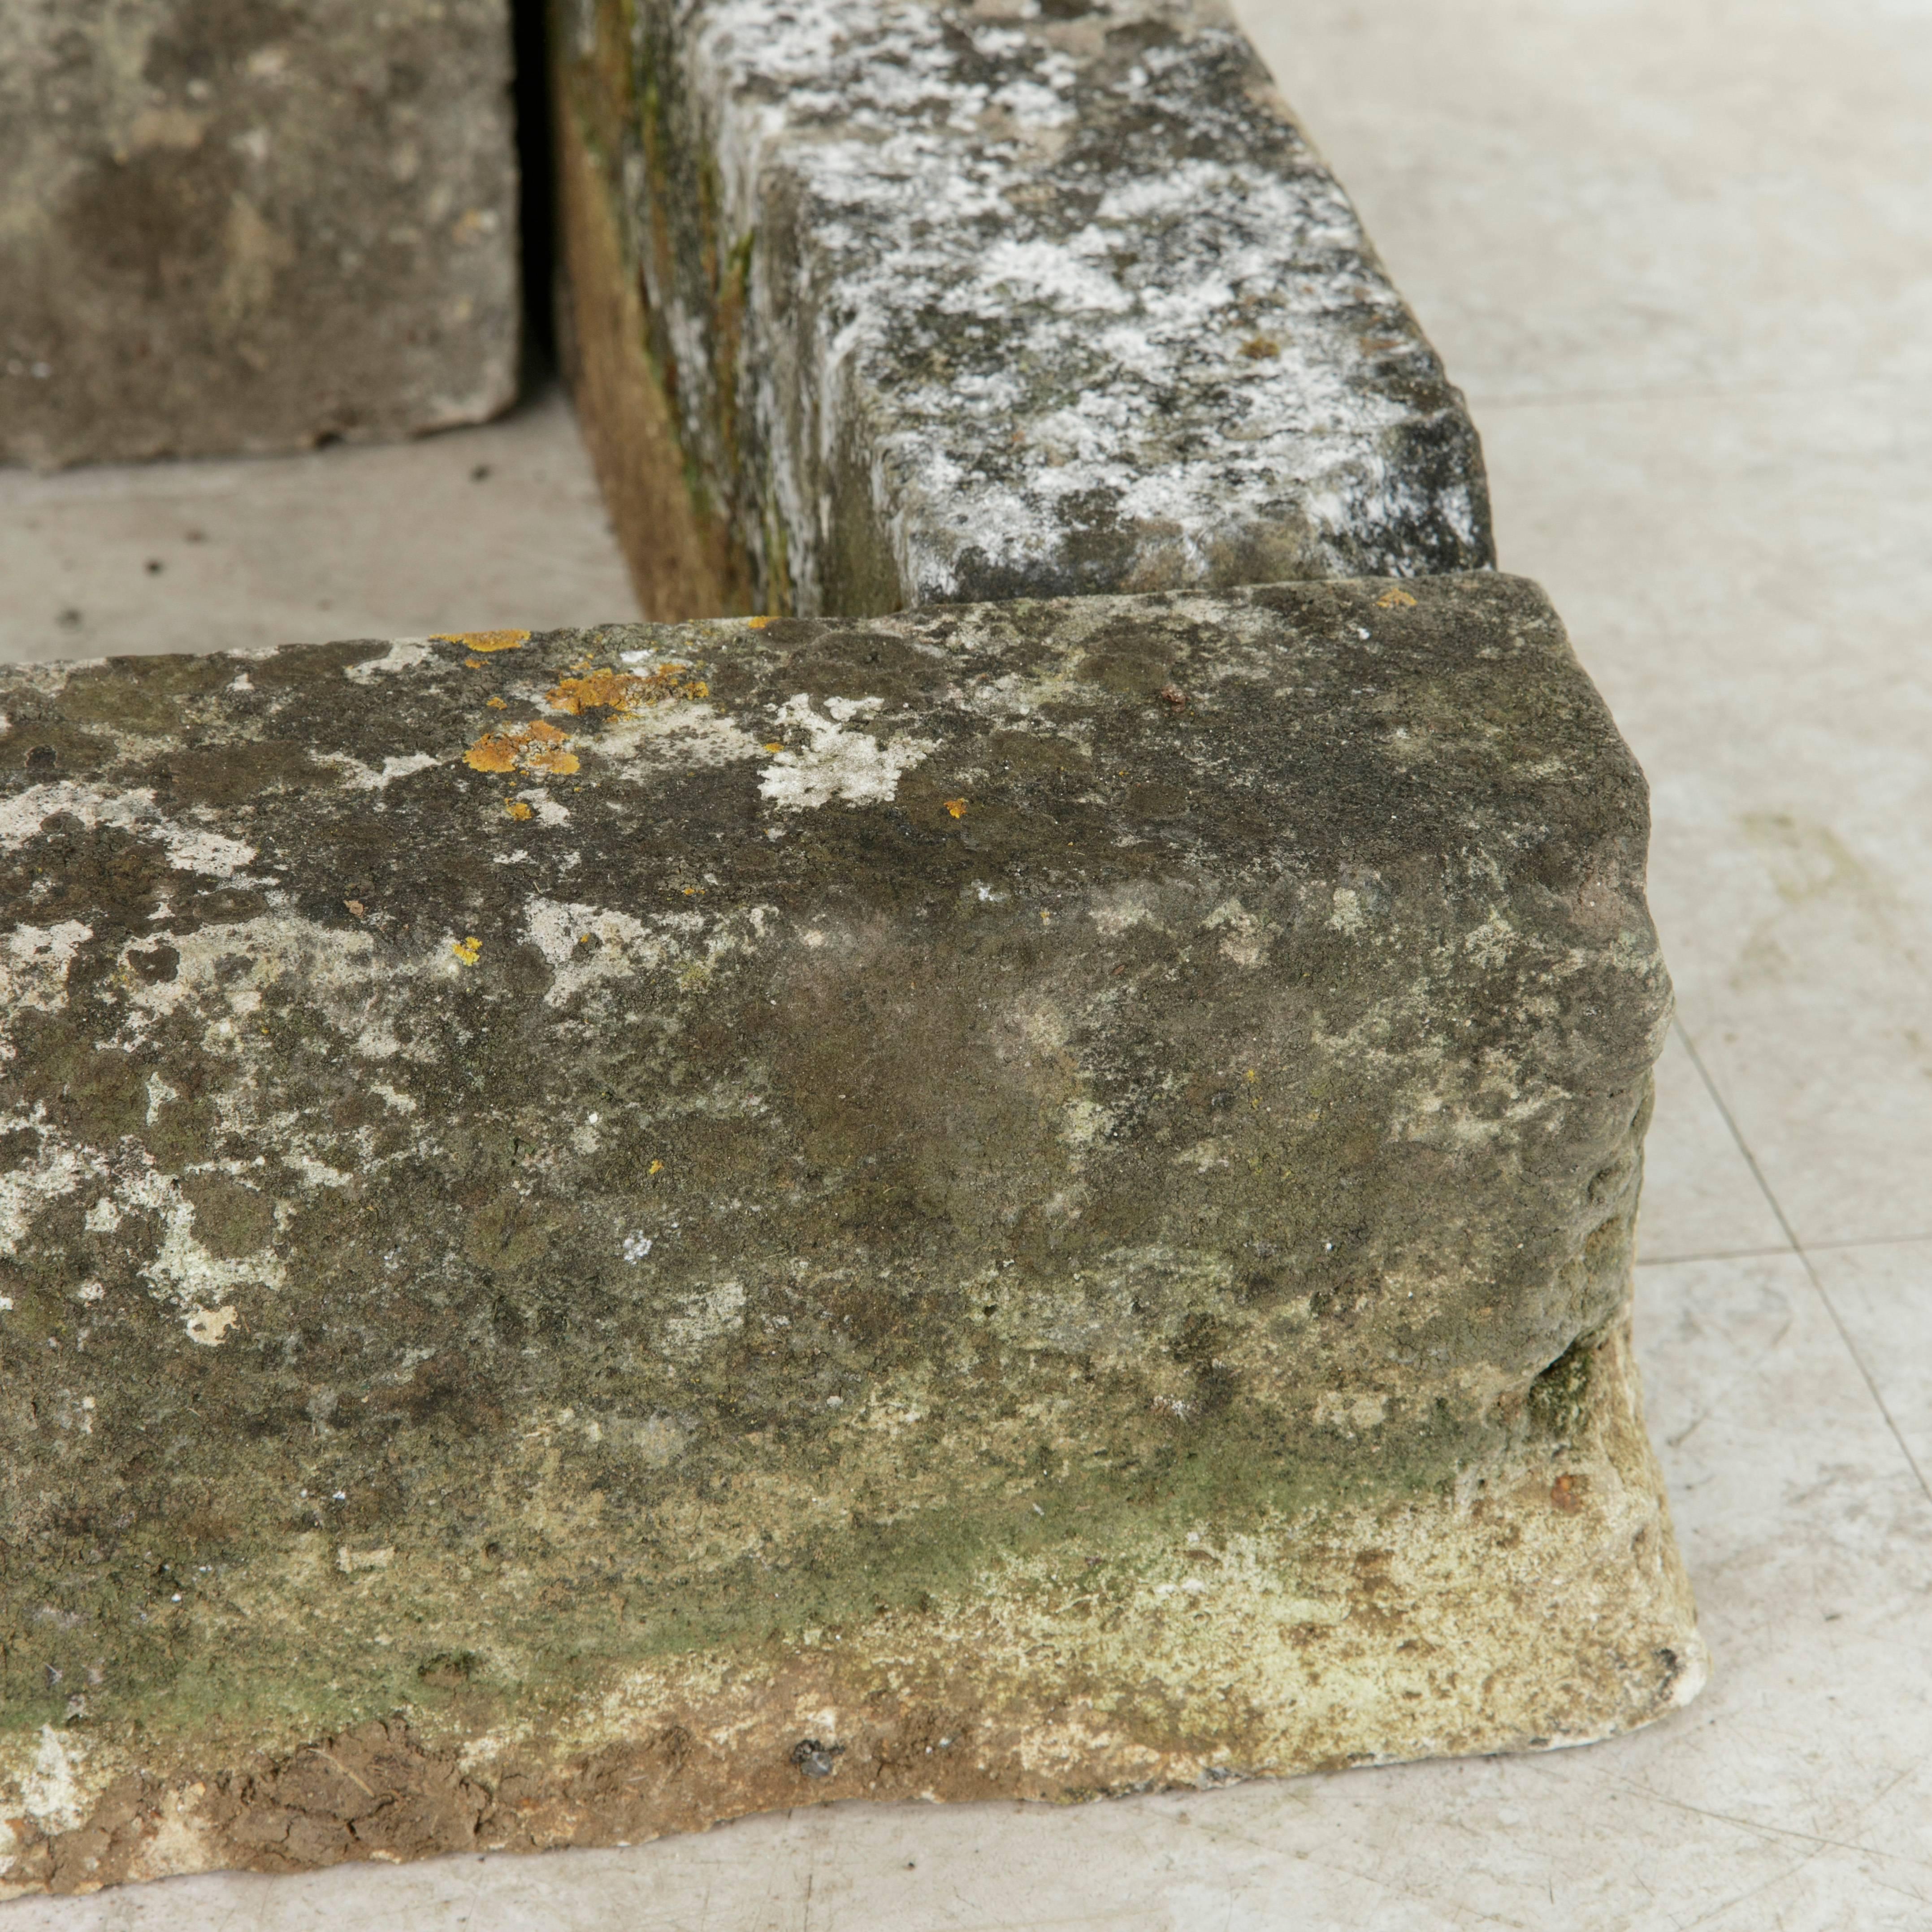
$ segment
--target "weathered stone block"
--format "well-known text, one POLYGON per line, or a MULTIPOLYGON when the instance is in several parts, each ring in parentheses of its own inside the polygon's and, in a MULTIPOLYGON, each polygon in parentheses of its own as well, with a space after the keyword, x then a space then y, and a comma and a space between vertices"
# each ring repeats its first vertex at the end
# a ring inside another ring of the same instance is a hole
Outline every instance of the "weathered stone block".
POLYGON ((1233 20, 1213 0, 985 0, 971 7, 896 0, 560 0, 555 17, 562 208, 580 410, 647 611, 675 618, 727 608, 846 614, 976 598, 1160 590, 1341 574, 1442 572, 1492 562, 1480 450, 1460 398, 1370 248, 1346 199, 1292 120, 1233 20))
POLYGON ((932 610, 871 620, 723 622, 16 668, 0 673, 0 900, 7 979, 0 1204, 0 1888, 74 1888, 168 1870, 639 1838, 763 1807, 848 1796, 1069 1796, 1387 1759, 1576 1742, 1646 1721, 1693 1694, 1703 1658, 1641 1420, 1624 1327, 1640 1144, 1669 994, 1643 896, 1643 782, 1534 586, 1479 574, 932 610))
POLYGON ((10 0, 0 10, 0 460, 40 464, 304 448, 326 436, 378 440, 487 418, 514 397, 520 322, 507 0, 304 0, 296 5, 206 0, 10 0))

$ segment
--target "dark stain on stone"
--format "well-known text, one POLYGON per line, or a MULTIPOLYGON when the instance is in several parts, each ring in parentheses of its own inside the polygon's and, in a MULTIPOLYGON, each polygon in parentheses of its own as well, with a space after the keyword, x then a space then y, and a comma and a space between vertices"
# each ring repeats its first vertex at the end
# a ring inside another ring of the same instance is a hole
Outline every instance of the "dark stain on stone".
POLYGON ((806 1738, 794 1746, 790 1754, 790 1762, 807 1778, 814 1779, 830 1778, 837 1769, 837 1759, 844 1754, 847 1747, 838 1742, 822 1742, 816 1738, 806 1738))
POLYGON ((262 740, 172 751, 150 769, 148 776, 158 790, 169 792, 172 802, 228 806, 264 792, 290 788, 334 787, 340 782, 338 771, 315 763, 305 746, 284 740, 262 740))

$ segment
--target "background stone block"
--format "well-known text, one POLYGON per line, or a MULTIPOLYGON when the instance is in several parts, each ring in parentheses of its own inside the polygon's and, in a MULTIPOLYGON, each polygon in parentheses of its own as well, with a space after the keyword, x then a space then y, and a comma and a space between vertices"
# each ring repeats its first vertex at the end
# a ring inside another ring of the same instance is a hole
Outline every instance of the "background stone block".
POLYGON ((562 202, 579 404, 647 612, 672 617, 727 609, 848 614, 976 598, 1168 589, 1341 574, 1454 571, 1492 562, 1480 451, 1460 397, 1375 257, 1344 195, 1291 118, 1238 28, 1218 5, 1146 0, 954 7, 917 0, 561 1, 555 15, 562 202))
POLYGON ((0 913, 6 923, 0 1274, 2 1887, 62 1887, 232 1863, 268 1869, 474 1846, 611 1842, 820 1797, 1066 1796, 1409 1756, 1576 1742, 1644 1722, 1694 1693, 1704 1664, 1628 1360, 1629 1253, 1650 1078, 1670 998, 1642 896, 1642 780, 1534 586, 1486 573, 1174 597, 1011 602, 862 620, 623 627, 16 668, 0 674, 0 913))
POLYGON ((302 448, 325 437, 386 439, 490 416, 514 396, 520 324, 515 184, 506 0, 10 0, 0 10, 0 460, 38 464, 302 448))

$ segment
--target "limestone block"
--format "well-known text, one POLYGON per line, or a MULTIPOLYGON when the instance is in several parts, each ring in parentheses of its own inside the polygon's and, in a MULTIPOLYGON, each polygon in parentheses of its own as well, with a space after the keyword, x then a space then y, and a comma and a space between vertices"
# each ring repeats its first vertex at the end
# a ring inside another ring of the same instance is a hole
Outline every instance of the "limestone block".
POLYGON ((1460 398, 1366 241, 1354 214, 1219 0, 558 0, 554 18, 563 218, 579 405, 648 612, 677 618, 726 609, 849 614, 971 599, 1201 587, 1336 574, 1438 572, 1492 562, 1480 450, 1460 398))
POLYGON ((176 1870, 639 1839, 758 1808, 845 1798, 1058 1798, 1600 1738, 1687 1701, 1705 1666, 1631 1370, 1625 1327, 1641 1138, 1670 993, 1643 896, 1643 781, 1534 586, 1479 574, 933 609, 873 620, 733 621, 10 668, 0 674, 0 956, 7 974, 0 1077, 0 1888, 71 1888, 176 1870))
POLYGON ((325 437, 380 440, 486 418, 514 395, 520 304, 507 0, 8 0, 0 9, 0 460, 38 464, 304 448, 325 437))

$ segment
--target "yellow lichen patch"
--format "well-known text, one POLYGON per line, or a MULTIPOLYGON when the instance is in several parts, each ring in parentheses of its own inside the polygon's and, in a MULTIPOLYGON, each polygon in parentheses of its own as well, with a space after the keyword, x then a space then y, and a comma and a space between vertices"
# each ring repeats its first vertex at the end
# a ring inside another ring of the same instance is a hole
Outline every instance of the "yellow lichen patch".
POLYGON ((1382 608, 1414 608, 1418 601, 1414 596, 1399 588, 1392 588, 1376 599, 1376 603, 1382 608))
POLYGON ((507 815, 517 820, 528 820, 532 815, 532 808, 528 803, 519 800, 512 799, 505 800, 504 809, 507 815))
POLYGON ((483 660, 480 658, 472 656, 464 659, 465 668, 479 669, 486 668, 483 660))
POLYGON ((499 696, 493 696, 485 700, 486 708, 502 709, 507 708, 506 700, 499 696))
POLYGON ((664 1171, 664 1162, 660 1159, 653 1159, 649 1165, 648 1172, 652 1175, 664 1171))
POLYGON ((690 666, 668 662, 642 676, 600 668, 562 679, 546 694, 546 701, 555 708, 578 716, 592 709, 608 709, 620 715, 670 700, 696 700, 709 697, 708 684, 690 676, 690 666))
POLYGON ((964 797, 944 800, 944 808, 951 817, 956 820, 964 818, 969 802, 964 797))
POLYGON ((444 641, 458 644, 476 653, 488 653, 518 648, 530 640, 530 631, 506 629, 434 634, 431 641, 444 641))
POLYGON ((496 732, 485 732, 464 754, 464 763, 473 771, 516 771, 516 746, 506 738, 499 738, 496 732))
POLYGON ((460 965, 467 968, 474 967, 477 963, 481 948, 481 940, 474 935, 452 941, 452 950, 460 965))
POLYGON ((622 712, 631 710, 644 681, 630 674, 602 668, 583 676, 566 676, 545 694, 548 704, 572 715, 580 716, 591 709, 607 708, 622 712))
POLYGON ((546 750, 538 749, 526 754, 523 761, 525 770, 533 773, 556 776, 572 775, 580 770, 580 761, 574 753, 562 749, 546 750))
POLYGON ((556 776, 573 774, 580 768, 576 754, 566 748, 568 737, 559 728, 539 719, 505 734, 484 734, 465 754, 464 762, 474 770, 502 773, 518 770, 556 776))
POLYGON ((746 621, 749 628, 762 628, 768 626, 772 620, 770 616, 765 615, 758 615, 749 617, 746 621))
POLYGON ((483 772, 511 772, 517 768, 517 750, 510 737, 486 733, 465 754, 464 762, 472 768, 483 772))

